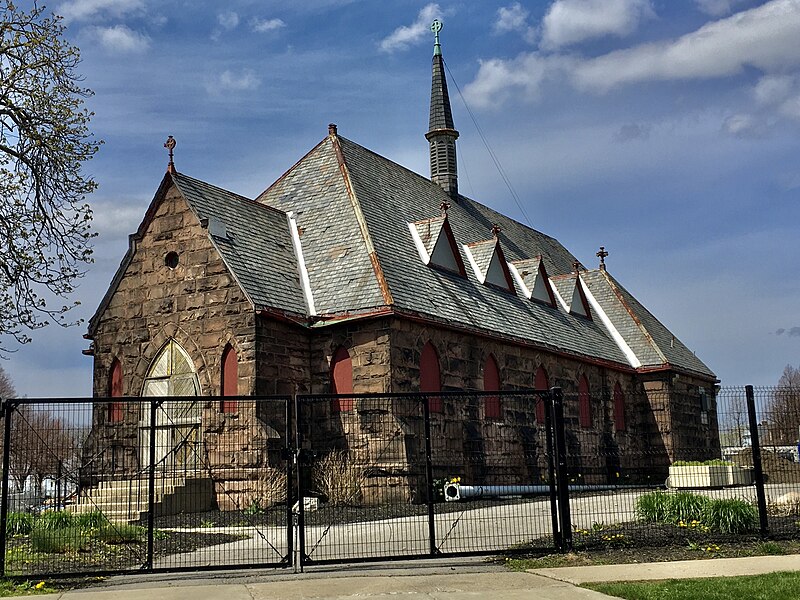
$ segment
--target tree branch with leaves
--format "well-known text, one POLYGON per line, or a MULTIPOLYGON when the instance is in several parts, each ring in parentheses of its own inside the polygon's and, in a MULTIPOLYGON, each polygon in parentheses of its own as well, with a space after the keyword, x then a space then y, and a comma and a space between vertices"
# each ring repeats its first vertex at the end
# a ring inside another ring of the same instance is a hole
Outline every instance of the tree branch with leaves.
POLYGON ((79 50, 64 39, 64 27, 59 17, 46 15, 43 7, 34 6, 29 12, 22 11, 10 0, 0 0, 0 338, 10 335, 22 344, 30 341, 26 331, 42 327, 52 322, 70 326, 65 313, 79 302, 64 303, 84 273, 84 266, 92 262, 92 211, 85 199, 96 187, 94 180, 83 172, 83 165, 94 156, 100 145, 88 128, 92 113, 85 108, 85 99, 93 93, 80 85, 82 80, 75 70, 80 61, 79 50))

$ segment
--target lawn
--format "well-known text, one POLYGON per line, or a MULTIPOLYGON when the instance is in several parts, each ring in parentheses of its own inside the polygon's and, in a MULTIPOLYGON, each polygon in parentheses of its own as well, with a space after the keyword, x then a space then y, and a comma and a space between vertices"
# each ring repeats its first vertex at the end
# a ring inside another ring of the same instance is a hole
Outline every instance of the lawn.
POLYGON ((800 572, 779 572, 762 575, 719 578, 672 580, 648 582, 633 582, 586 584, 582 587, 598 591, 605 594, 629 600, 728 600, 732 598, 738 598, 750 600, 800 600, 800 572))

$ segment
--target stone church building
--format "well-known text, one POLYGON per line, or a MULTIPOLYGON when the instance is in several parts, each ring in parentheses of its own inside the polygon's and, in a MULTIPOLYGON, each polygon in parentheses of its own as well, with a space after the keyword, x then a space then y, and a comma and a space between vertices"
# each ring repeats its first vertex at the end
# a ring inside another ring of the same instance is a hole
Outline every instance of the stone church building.
MULTIPOLYGON (((334 124, 320 142, 254 200, 177 171, 172 160, 110 286, 89 325, 95 397, 114 400, 96 404, 89 451, 110 471, 121 468, 134 472, 144 461, 138 450, 147 412, 123 397, 158 396, 220 396, 213 402, 189 401, 173 410, 167 421, 199 426, 218 470, 233 463, 258 469, 269 462, 253 444, 221 446, 226 429, 247 429, 249 439, 280 439, 285 424, 262 415, 242 414, 244 401, 224 397, 296 394, 522 390, 563 387, 567 420, 592 445, 605 436, 617 449, 662 447, 661 463, 675 458, 673 449, 692 447, 711 458, 719 448, 714 401, 716 375, 606 270, 601 249, 599 268, 587 268, 556 240, 459 193, 454 126, 438 39, 433 56, 429 130, 430 178, 419 175, 339 134, 334 124)), ((489 436, 504 419, 502 404, 494 399, 476 407, 476 418, 488 424, 479 435, 489 436)), ((356 419, 359 399, 330 402, 331 418, 356 419)), ((431 402, 432 419, 446 418, 441 403, 431 402)), ((164 440, 167 447, 181 435, 177 424, 164 440)), ((443 429, 438 434, 459 437, 459 428, 443 429)), ((531 422, 543 423, 541 408, 536 410, 531 422)), ((527 474, 517 473, 512 479, 524 483, 527 474)))

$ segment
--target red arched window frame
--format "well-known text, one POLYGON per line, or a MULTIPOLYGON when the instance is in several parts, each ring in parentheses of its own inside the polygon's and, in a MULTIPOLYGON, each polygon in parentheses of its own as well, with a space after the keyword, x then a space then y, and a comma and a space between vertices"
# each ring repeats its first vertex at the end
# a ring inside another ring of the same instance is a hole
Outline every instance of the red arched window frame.
POLYGON ((614 405, 614 417, 615 431, 620 432, 626 430, 625 411, 625 397, 623 392, 619 383, 616 383, 614 389, 613 395, 614 405))
MULTIPOLYGON (((109 373, 108 392, 108 396, 112 398, 118 398, 123 396, 123 381, 121 364, 119 360, 115 358, 112 363, 109 373)), ((110 402, 108 409, 108 420, 113 423, 117 423, 123 421, 124 417, 124 404, 121 402, 110 402)))
MULTIPOLYGON (((534 386, 536 390, 549 390, 549 379, 546 370, 540 366, 535 373, 535 377, 534 386)), ((540 423, 545 423, 545 415, 546 407, 543 399, 538 399, 536 407, 536 421, 540 423)))
MULTIPOLYGON (((222 357, 221 380, 221 395, 224 397, 234 397, 238 396, 238 359, 236 351, 231 345, 227 345, 224 350, 222 357)), ((236 413, 238 410, 238 400, 222 400, 220 408, 222 413, 236 413)))
MULTIPOLYGON (((346 348, 339 346, 331 359, 330 376, 331 393, 350 395, 354 394, 352 363, 349 353, 346 348)), ((348 398, 334 398, 331 402, 331 408, 333 412, 349 411, 353 409, 353 397, 348 398)))
MULTIPOLYGON (((420 392, 425 393, 433 393, 441 391, 441 380, 439 360, 438 354, 431 342, 427 342, 423 348, 420 357, 420 392)), ((429 409, 431 413, 441 413, 443 409, 442 406, 442 400, 440 396, 431 396, 429 399, 429 409)))
MULTIPOLYGON (((487 358, 484 368, 483 388, 485 392, 500 391, 500 377, 498 365, 494 356, 490 354, 487 358)), ((501 407, 499 395, 485 397, 485 418, 490 419, 498 419, 501 415, 501 407)))
POLYGON ((579 412, 579 422, 581 427, 585 428, 589 428, 592 426, 591 405, 591 398, 589 384, 585 375, 582 375, 579 380, 578 392, 579 412))

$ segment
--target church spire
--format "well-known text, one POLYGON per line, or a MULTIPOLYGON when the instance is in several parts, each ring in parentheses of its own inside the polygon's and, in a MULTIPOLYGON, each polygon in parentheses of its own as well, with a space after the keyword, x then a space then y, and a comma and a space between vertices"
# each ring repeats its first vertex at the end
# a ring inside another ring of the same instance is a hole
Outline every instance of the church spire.
POLYGON ((455 199, 458 194, 456 152, 455 142, 460 134, 454 127, 439 38, 439 32, 442 28, 442 23, 435 19, 430 28, 435 34, 434 53, 432 63, 432 81, 430 110, 429 131, 425 134, 430 146, 431 180, 439 185, 455 199))

